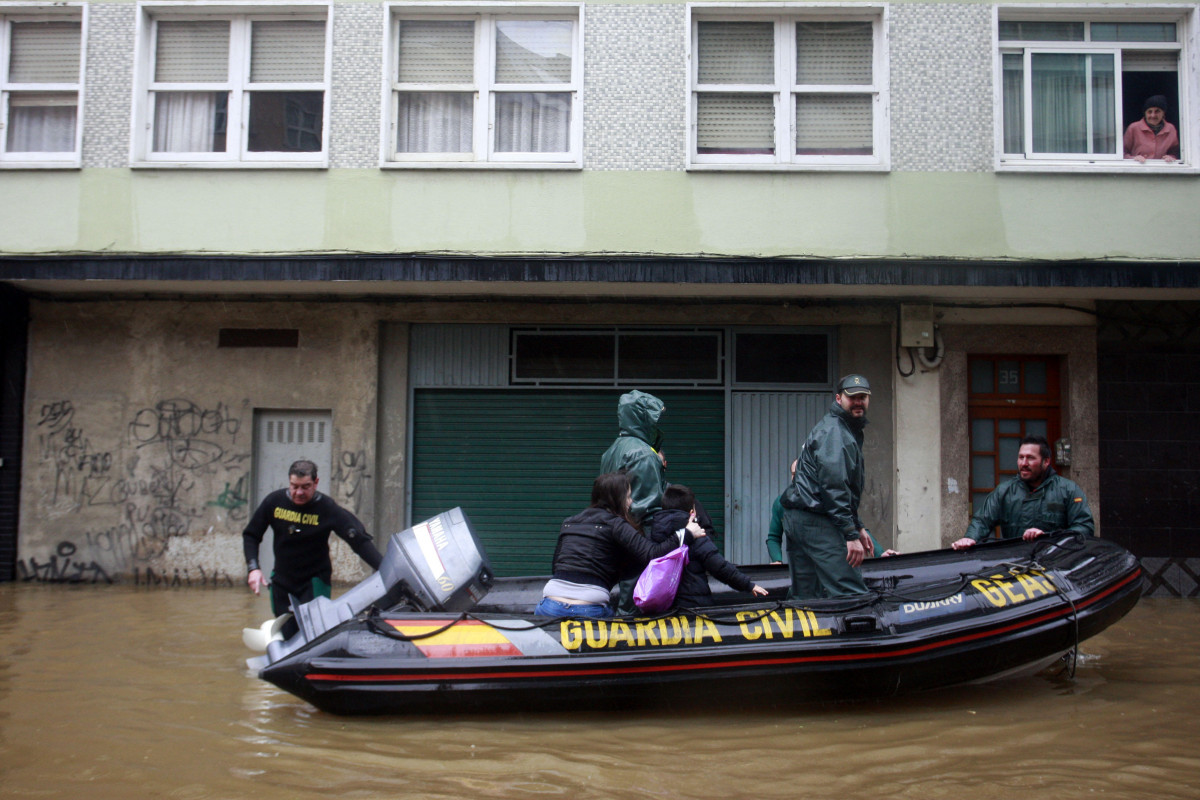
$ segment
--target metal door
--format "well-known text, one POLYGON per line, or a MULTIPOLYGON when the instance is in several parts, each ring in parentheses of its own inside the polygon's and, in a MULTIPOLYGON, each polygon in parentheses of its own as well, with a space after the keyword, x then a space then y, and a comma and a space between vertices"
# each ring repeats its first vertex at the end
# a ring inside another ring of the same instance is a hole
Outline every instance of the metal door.
MULTIPOLYGON (((268 493, 288 484, 288 467, 296 460, 307 459, 317 464, 321 490, 328 489, 331 472, 331 411, 276 411, 256 410, 254 416, 255 439, 254 454, 254 493, 252 501, 254 509, 268 493)), ((273 567, 272 532, 268 529, 260 551, 260 563, 264 572, 269 575, 273 567)))

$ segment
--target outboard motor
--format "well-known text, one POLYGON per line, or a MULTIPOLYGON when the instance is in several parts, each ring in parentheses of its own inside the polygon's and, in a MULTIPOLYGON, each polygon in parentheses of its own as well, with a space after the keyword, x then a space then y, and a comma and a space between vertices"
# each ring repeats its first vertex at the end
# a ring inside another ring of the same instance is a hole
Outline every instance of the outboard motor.
POLYGON ((488 593, 493 580, 492 570, 468 518, 461 508, 457 507, 393 535, 390 539, 382 562, 378 571, 335 600, 319 597, 302 605, 294 602, 291 607, 301 631, 287 641, 274 641, 267 646, 267 661, 272 662, 372 606, 385 609, 404 603, 419 611, 461 611, 473 607, 488 593))

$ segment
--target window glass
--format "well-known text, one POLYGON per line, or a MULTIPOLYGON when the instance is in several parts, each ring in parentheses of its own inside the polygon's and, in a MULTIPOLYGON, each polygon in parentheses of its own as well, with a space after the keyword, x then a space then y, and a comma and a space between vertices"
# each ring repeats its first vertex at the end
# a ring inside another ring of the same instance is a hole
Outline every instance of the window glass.
POLYGON ((1032 86, 1033 153, 1116 154, 1114 57, 1107 54, 1033 53, 1031 62, 1032 86))
POLYGON ((611 380, 615 372, 615 338, 610 334, 516 334, 514 348, 514 377, 518 380, 544 379, 549 380, 611 380))
POLYGON ((410 163, 437 161, 571 162, 579 158, 577 91, 577 21, 572 19, 517 19, 485 13, 428 20, 396 19, 393 95, 395 122, 390 159, 410 163))
POLYGON ((1016 435, 1021 435, 1021 420, 1017 419, 999 419, 997 422, 998 430, 1001 434, 1016 435))
POLYGON ((322 146, 321 139, 323 116, 323 92, 271 92, 257 91, 250 93, 248 149, 255 152, 319 152, 322 146))
POLYGON ((399 92, 397 96, 397 151, 408 153, 469 153, 472 148, 474 98, 470 93, 455 93, 433 92, 425 93, 399 92))
POLYGON ((999 38, 1003 40, 1050 41, 1084 41, 1085 23, 1078 21, 1049 22, 1041 21, 1001 21, 999 25, 999 38))
POLYGON ((687 380, 713 382, 720 381, 720 339, 718 335, 671 334, 654 332, 645 334, 620 334, 619 339, 619 377, 621 381, 640 380, 687 380))
POLYGON ((228 92, 177 92, 161 91, 154 94, 154 129, 153 152, 174 153, 226 152, 226 127, 228 100, 228 92))
POLYGON ((870 85, 873 81, 872 75, 873 55, 873 32, 871 22, 799 22, 796 26, 796 84, 870 85))
POLYGON ((7 63, 0 66, 0 100, 6 108, 0 108, 0 118, 6 117, 5 133, 0 143, 0 158, 44 160, 50 163, 63 160, 65 154, 77 154, 77 135, 82 25, 76 20, 35 21, 0 16, 0 44, 7 38, 8 52, 7 63))
POLYGON ((822 20, 799 18, 794 14, 774 19, 695 20, 693 52, 695 60, 692 101, 695 115, 694 163, 803 165, 812 167, 843 164, 882 165, 876 144, 881 124, 876 111, 882 90, 876 69, 876 22, 868 19, 822 20))
POLYGON ((1180 76, 1182 23, 1157 20, 1112 20, 1102 16, 1094 20, 1001 20, 999 24, 1000 54, 1002 164, 1021 164, 1054 168, 1063 166, 1116 167, 1133 161, 1167 163, 1183 158, 1180 107, 1186 105, 1180 76), (1166 96, 1168 129, 1158 135, 1135 133, 1134 125, 1142 124, 1144 100, 1155 95, 1166 96))
POLYGON ((570 82, 572 73, 572 34, 573 24, 569 21, 500 21, 496 22, 496 83, 537 84, 570 82))
POLYGON ((1001 394, 1015 394, 1020 392, 1020 369, 1019 362, 1015 361, 1000 361, 997 365, 998 384, 997 388, 997 392, 1001 394))
POLYGON ((991 394, 995 392, 994 375, 994 365, 992 361, 977 360, 970 363, 970 392, 977 394, 991 394))
POLYGON ((775 153, 774 140, 775 112, 772 95, 707 93, 697 97, 697 151, 706 154, 771 154, 775 153))
POLYGON ((972 489, 992 489, 997 484, 993 456, 972 456, 972 489))
POLYGON ((698 81, 702 84, 773 84, 775 79, 774 52, 774 24, 769 22, 699 22, 697 28, 698 81))
POLYGON ((1031 436, 1040 436, 1049 439, 1048 422, 1046 419, 1025 419, 1025 434, 1031 436))
POLYGON ((225 20, 215 21, 161 21, 157 26, 155 81, 162 83, 178 82, 189 83, 226 82, 229 76, 230 22, 225 20))
POLYGON ((1025 392, 1028 394, 1045 394, 1047 391, 1046 374, 1046 366, 1044 362, 1026 362, 1024 366, 1025 372, 1025 392))
POLYGON ((153 26, 153 70, 146 112, 151 121, 148 155, 184 161, 309 160, 324 153, 326 57, 326 22, 318 19, 253 19, 247 16, 223 16, 197 20, 156 20, 153 26))
POLYGON ((828 155, 871 155, 873 147, 873 101, 871 97, 862 95, 798 95, 796 99, 796 135, 795 152, 799 155, 823 154, 828 155))
POLYGON ((541 153, 565 152, 569 150, 571 109, 570 95, 565 93, 517 93, 507 92, 496 95, 495 149, 500 152, 541 153))
POLYGON ((999 468, 1004 471, 1010 471, 1015 470, 1019 451, 1020 442, 1020 438, 1016 437, 1002 437, 999 441, 997 461, 998 460, 999 468))
POLYGON ((469 20, 400 20, 399 24, 398 57, 398 80, 403 83, 470 84, 474 76, 474 22, 469 20))
POLYGON ((735 338, 735 384, 826 384, 832 381, 829 360, 830 337, 825 332, 802 333, 738 332, 735 338))
POLYGON ((1091 26, 1091 37, 1093 41, 1122 42, 1177 42, 1176 26, 1174 23, 1153 23, 1119 22, 1114 23, 1094 22, 1091 26))
POLYGON ((994 425, 994 421, 989 419, 977 419, 971 421, 971 449, 977 451, 990 451, 995 447, 994 425))

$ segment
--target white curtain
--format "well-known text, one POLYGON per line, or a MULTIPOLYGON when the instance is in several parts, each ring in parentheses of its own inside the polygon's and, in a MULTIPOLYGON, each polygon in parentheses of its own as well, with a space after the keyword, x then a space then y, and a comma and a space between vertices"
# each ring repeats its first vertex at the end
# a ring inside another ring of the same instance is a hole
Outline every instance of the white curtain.
POLYGON ((1025 153, 1024 140, 1024 71, 1022 54, 1003 54, 1003 153, 1020 154, 1025 153))
POLYGON ((76 106, 50 102, 42 102, 35 98, 26 98, 14 93, 10 99, 8 133, 6 148, 8 152, 73 152, 75 147, 76 106))
POLYGON ((417 92, 402 92, 397 95, 397 153, 468 153, 472 151, 473 96, 466 93, 417 92))
POLYGON ((155 96, 154 135, 153 148, 154 152, 179 152, 183 153, 212 152, 216 150, 215 138, 217 108, 220 94, 212 92, 157 92, 155 96))
POLYGON ((495 150, 501 152, 555 153, 569 151, 571 101, 569 93, 505 93, 496 94, 496 131, 495 150))
POLYGON ((1032 57, 1032 96, 1033 152, 1070 154, 1115 153, 1116 134, 1114 116, 1115 92, 1114 60, 1112 54, 1083 54, 1035 53, 1032 57), (1092 103, 1090 126, 1088 114, 1089 94, 1092 103))

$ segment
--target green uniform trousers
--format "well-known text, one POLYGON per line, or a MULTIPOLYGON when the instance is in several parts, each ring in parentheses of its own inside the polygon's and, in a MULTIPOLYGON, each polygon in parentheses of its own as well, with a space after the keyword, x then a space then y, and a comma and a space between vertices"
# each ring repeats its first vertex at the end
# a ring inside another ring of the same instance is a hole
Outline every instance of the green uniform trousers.
POLYGON ((828 516, 804 510, 785 509, 783 519, 784 533, 787 539, 791 587, 787 599, 794 600, 862 594, 868 591, 859 568, 853 567, 846 561, 847 541, 828 516))

